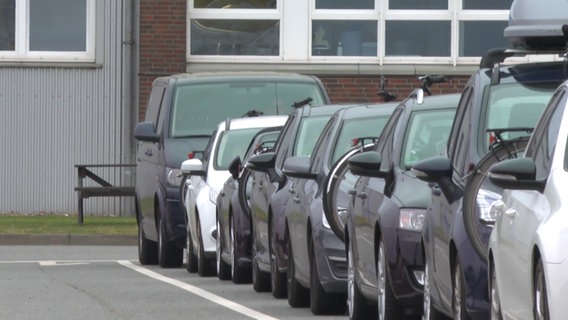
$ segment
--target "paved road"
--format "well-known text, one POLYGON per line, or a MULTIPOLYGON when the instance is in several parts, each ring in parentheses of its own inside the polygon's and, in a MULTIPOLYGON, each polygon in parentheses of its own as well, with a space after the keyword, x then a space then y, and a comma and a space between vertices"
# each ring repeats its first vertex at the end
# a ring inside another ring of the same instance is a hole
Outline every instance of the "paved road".
MULTIPOLYGON (((162 269, 157 266, 144 267, 138 264, 136 246, 71 246, 1 245, 0 250, 0 319, 181 319, 261 319, 265 320, 282 319, 315 319, 309 309, 294 309, 288 306, 287 301, 274 299, 270 293, 255 293, 250 285, 236 285, 229 281, 221 281, 216 278, 202 278, 195 274, 189 274, 184 268, 162 269)), ((328 320, 347 319, 346 315, 318 317, 328 320)))

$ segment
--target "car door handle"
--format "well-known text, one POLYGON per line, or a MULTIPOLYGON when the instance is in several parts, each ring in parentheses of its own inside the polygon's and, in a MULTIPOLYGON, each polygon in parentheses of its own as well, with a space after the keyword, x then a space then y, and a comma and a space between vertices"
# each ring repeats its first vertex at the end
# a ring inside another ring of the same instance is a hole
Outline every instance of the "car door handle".
POLYGON ((365 192, 361 192, 357 194, 357 197, 362 199, 366 199, 367 198, 367 194, 365 192))
POLYGON ((513 208, 509 208, 504 212, 505 216, 506 216, 513 219, 516 217, 517 213, 517 211, 513 208))
POLYGON ((145 155, 150 157, 154 155, 153 154, 151 150, 152 149, 148 149, 144 152, 145 154, 145 155))

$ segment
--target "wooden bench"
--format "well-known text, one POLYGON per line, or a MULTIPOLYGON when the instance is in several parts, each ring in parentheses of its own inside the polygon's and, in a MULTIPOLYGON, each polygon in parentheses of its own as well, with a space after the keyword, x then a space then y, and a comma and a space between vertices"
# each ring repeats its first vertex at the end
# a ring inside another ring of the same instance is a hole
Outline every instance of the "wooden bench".
POLYGON ((110 183, 93 172, 88 168, 116 168, 135 167, 135 164, 81 164, 76 165, 78 176, 78 185, 73 189, 77 192, 78 198, 78 224, 83 224, 83 200, 90 197, 112 197, 135 196, 135 190, 134 186, 115 186, 110 183), (98 184, 98 186, 84 186, 84 178, 89 178, 98 184))

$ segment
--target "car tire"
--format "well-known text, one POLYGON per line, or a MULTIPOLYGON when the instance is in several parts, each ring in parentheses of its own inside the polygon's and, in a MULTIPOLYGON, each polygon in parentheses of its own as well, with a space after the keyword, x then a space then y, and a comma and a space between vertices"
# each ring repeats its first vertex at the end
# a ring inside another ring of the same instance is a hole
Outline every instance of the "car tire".
POLYGON ((231 253, 231 275, 233 283, 238 284, 244 283, 251 282, 251 278, 252 274, 251 273, 250 268, 244 268, 238 265, 238 261, 240 257, 238 255, 238 243, 235 234, 235 230, 234 221, 235 220, 231 219, 230 226, 231 253))
POLYGON ((435 309, 432 303, 432 299, 431 292, 432 288, 431 286, 429 270, 427 261, 425 261, 424 279, 423 298, 423 313, 422 320, 437 320, 446 319, 446 317, 442 315, 439 311, 435 309))
POLYGON ((533 319, 550 319, 549 312, 547 290, 543 265, 542 260, 539 258, 535 267, 533 279, 533 292, 532 296, 533 300, 533 319))
POLYGON ((373 314, 373 310, 372 306, 368 304, 361 292, 357 284, 356 278, 354 257, 353 254, 353 249, 350 240, 347 244, 347 306, 349 319, 354 320, 364 320, 377 318, 373 314))
POLYGON ((154 265, 158 263, 158 252, 157 243, 146 238, 142 225, 141 218, 138 218, 138 255, 139 261, 141 265, 154 265))
POLYGON ((215 268, 211 260, 212 259, 207 258, 204 251, 201 229, 199 220, 197 218, 197 223, 196 227, 197 233, 198 248, 197 257, 197 271, 200 277, 206 277, 213 276, 215 272, 214 273, 215 268))
POLYGON ((231 266, 226 263, 222 258, 223 250, 224 252, 223 240, 221 235, 222 233, 220 227, 219 221, 217 218, 216 225, 217 230, 216 249, 216 267, 217 275, 220 280, 229 280, 231 277, 231 266))
POLYGON ((500 297, 498 287, 496 280, 496 275, 495 266, 493 260, 490 263, 490 272, 489 285, 491 313, 491 320, 501 320, 503 319, 501 311, 500 301, 500 297))
POLYGON ((388 269, 384 246, 384 242, 380 238, 377 252, 377 287, 378 293, 377 297, 378 299, 377 303, 378 307, 378 317, 380 320, 387 319, 399 319, 402 317, 401 308, 396 298, 392 289, 391 279, 389 274, 388 269))
POLYGON ((276 242, 274 238, 273 234, 270 230, 269 237, 269 249, 271 268, 271 289, 273 297, 278 299, 287 298, 287 286, 286 273, 280 272, 279 268, 280 262, 276 254, 275 250, 276 246, 276 242))
POLYGON ((467 315, 467 311, 465 297, 466 297, 465 290, 465 286, 460 262, 459 257, 456 257, 456 263, 455 261, 452 277, 452 312, 454 320, 469 320, 469 316, 467 315))
MULTIPOLYGON (((295 276, 295 272, 294 259, 292 247, 290 242, 287 247, 288 249, 288 257, 287 280, 287 298, 288 302, 291 307, 296 308, 306 307, 310 306, 310 295, 309 290, 301 285, 297 280, 295 276)), ((288 239, 290 239, 288 234, 288 239)))
POLYGON ((327 293, 321 284, 316 258, 316 254, 314 250, 314 245, 312 240, 309 249, 310 275, 310 309, 314 315, 337 314, 345 313, 346 309, 346 297, 344 294, 336 293, 327 293))
POLYGON ((169 268, 180 267, 183 262, 183 249, 178 247, 175 243, 169 241, 165 238, 166 232, 166 228, 161 218, 159 218, 158 241, 158 262, 161 268, 169 268))
POLYGON ((253 289, 257 292, 266 292, 270 291, 270 279, 268 275, 261 271, 258 265, 258 259, 256 256, 256 250, 253 250, 254 253, 252 261, 252 277, 253 289))

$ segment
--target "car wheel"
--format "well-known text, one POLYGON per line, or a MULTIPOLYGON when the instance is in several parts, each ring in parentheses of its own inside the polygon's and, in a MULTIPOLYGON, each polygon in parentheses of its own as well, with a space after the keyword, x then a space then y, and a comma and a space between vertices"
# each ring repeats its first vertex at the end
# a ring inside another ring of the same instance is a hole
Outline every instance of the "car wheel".
MULTIPOLYGON (((289 243, 287 247, 288 249, 288 257, 287 280, 287 296, 288 302, 290 306, 295 308, 304 307, 308 307, 310 304, 310 299, 309 290, 301 285, 296 279, 295 274, 294 258, 291 243, 289 243)), ((288 234, 287 239, 290 239, 288 234)))
POLYGON ((276 244, 274 237, 270 231, 269 236, 269 248, 271 268, 271 288, 273 297, 280 299, 281 298, 285 298, 287 295, 287 288, 286 273, 279 271, 279 267, 280 263, 277 256, 275 252, 276 244))
POLYGON ((314 250, 314 245, 312 240, 309 247, 310 277, 310 306, 311 310, 314 315, 331 314, 344 313, 346 310, 346 299, 345 295, 326 292, 321 283, 316 260, 316 254, 314 250))
POLYGON ((219 221, 217 218, 216 226, 217 230, 216 249, 216 267, 217 275, 220 280, 229 280, 231 276, 231 268, 222 258, 222 254, 224 250, 223 246, 222 233, 220 226, 219 221))
POLYGON ((453 318, 456 320, 468 320, 469 318, 466 312, 465 295, 464 281, 463 278, 459 258, 456 258, 455 266, 453 271, 452 292, 452 304, 453 318))
POLYGON ((157 243, 146 238, 144 232, 143 228, 141 224, 141 218, 139 218, 138 227, 138 255, 140 264, 145 265, 153 265, 158 263, 158 252, 157 243))
POLYGON ((165 238, 166 234, 166 228, 161 218, 159 218, 158 241, 158 261, 159 265, 163 268, 169 268, 178 267, 182 265, 183 261, 183 249, 179 248, 175 243, 170 242, 165 238))
POLYGON ((353 320, 356 319, 369 319, 376 318, 372 316, 373 310, 369 304, 366 301, 359 289, 357 285, 356 277, 355 272, 355 263, 353 254, 353 250, 351 242, 347 242, 347 265, 347 306, 348 310, 349 318, 353 320))
POLYGON ((423 297, 423 313, 422 320, 436 320, 445 319, 440 312, 435 309, 432 304, 431 292, 432 286, 431 288, 430 276, 429 271, 428 264, 425 260, 424 280, 423 297))
POLYGON ((268 275, 261 271, 258 265, 258 259, 256 256, 256 252, 255 245, 254 245, 252 264, 252 275, 253 289, 257 292, 265 292, 270 291, 270 280, 268 275))
POLYGON ((396 299, 392 290, 390 278, 387 268, 387 263, 385 255, 384 243, 383 243, 382 238, 379 243, 377 255, 377 285, 378 293, 377 297, 378 311, 378 316, 379 320, 392 319, 397 319, 401 318, 400 307, 396 299))
POLYGON ((493 261, 491 261, 490 270, 490 278, 489 287, 490 291, 491 313, 491 320, 502 320, 502 316, 501 312, 499 292, 496 280, 496 276, 495 267, 493 261))
POLYGON ((534 272, 533 283, 533 318, 537 320, 546 320, 550 319, 549 312, 547 294, 547 290, 544 271, 542 260, 539 258, 534 272))
POLYGON ((251 276, 250 269, 246 269, 238 265, 238 258, 239 260, 238 251, 238 243, 235 236, 235 228, 233 219, 231 219, 230 226, 231 256, 231 275, 233 283, 237 284, 249 282, 251 281, 251 276))
POLYGON ((203 277, 210 276, 214 275, 214 267, 211 261, 206 257, 203 244, 202 237, 201 229, 200 224, 198 219, 197 222, 196 228, 197 232, 197 245, 198 249, 197 256, 197 269, 199 275, 203 277))
POLYGON ((197 256, 194 251, 192 238, 189 230, 189 226, 187 226, 186 245, 186 251, 185 249, 186 257, 186 269, 189 273, 193 273, 197 272, 198 267, 197 262, 197 256))

